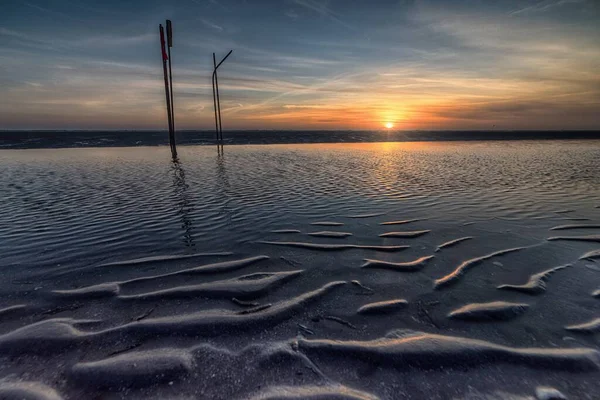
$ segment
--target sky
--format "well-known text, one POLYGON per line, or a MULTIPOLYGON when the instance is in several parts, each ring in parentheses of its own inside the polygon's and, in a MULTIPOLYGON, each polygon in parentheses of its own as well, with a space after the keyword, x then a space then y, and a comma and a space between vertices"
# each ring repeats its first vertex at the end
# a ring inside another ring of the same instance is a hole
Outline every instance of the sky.
POLYGON ((167 124, 158 25, 168 19, 173 20, 174 44, 172 50, 175 114, 178 129, 214 129, 211 80, 213 51, 220 58, 233 49, 231 57, 218 69, 224 129, 381 130, 388 124, 399 130, 526 130, 600 129, 600 0, 449 0, 162 0, 3 0, 0 18, 0 129, 167 129, 167 124))

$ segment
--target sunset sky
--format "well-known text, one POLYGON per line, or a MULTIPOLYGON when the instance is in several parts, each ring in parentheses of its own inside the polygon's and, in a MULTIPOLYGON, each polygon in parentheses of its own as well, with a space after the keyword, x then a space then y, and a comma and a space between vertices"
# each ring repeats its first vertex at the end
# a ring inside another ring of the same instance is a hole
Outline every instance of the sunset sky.
POLYGON ((158 26, 170 17, 174 25, 173 57, 177 124, 178 129, 210 129, 214 127, 211 84, 212 51, 220 58, 233 48, 233 54, 220 69, 224 129, 381 129, 392 123, 395 129, 600 129, 600 1, 592 0, 475 1, 389 0, 162 0, 4 0, 0 16, 0 129, 167 129, 158 26))

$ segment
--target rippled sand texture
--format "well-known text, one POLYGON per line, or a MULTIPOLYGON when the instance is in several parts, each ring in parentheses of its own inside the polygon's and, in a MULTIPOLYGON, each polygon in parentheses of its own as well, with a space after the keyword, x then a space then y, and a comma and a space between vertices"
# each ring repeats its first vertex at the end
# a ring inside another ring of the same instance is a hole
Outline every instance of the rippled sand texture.
POLYGON ((523 303, 512 303, 501 301, 494 301, 496 302, 468 304, 449 313, 448 317, 451 318, 477 321, 492 320, 508 320, 516 317, 523 313, 529 308, 529 304, 523 303))
POLYGON ((597 242, 600 234, 600 171, 593 167, 600 157, 600 142, 521 142, 329 144, 225 147, 223 155, 208 147, 181 147, 179 162, 170 162, 167 148, 134 148, 0 151, 2 201, 0 205, 0 399, 319 399, 592 399, 600 392, 600 253, 597 242))
POLYGON ((552 274, 556 272, 566 268, 571 267, 571 265, 567 264, 569 265, 560 266, 549 269, 536 274, 532 275, 526 283, 521 285, 515 285, 507 284, 501 285, 496 288, 500 289, 518 291, 525 293, 532 294, 538 294, 542 293, 546 291, 547 282, 552 274))

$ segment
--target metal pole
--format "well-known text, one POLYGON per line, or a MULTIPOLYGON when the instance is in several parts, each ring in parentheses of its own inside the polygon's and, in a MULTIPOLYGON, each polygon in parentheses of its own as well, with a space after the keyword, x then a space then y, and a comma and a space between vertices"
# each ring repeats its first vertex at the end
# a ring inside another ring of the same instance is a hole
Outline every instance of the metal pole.
POLYGON ((233 50, 230 50, 224 58, 217 65, 215 69, 215 79, 217 95, 217 100, 219 116, 219 126, 220 138, 221 142, 223 141, 221 113, 220 104, 218 81, 217 75, 217 71, 216 71, 221 64, 231 55, 233 50))
POLYGON ((218 77, 217 70, 220 65, 230 56, 233 50, 230 50, 226 56, 216 65, 216 57, 214 52, 213 55, 213 66, 214 66, 212 78, 213 90, 213 98, 215 110, 215 122, 217 134, 217 141, 221 143, 223 139, 222 132, 222 121, 221 116, 220 101, 218 83, 218 77))
POLYGON ((222 141, 222 121, 221 117, 220 100, 219 94, 218 77, 217 71, 215 68, 215 77, 216 95, 217 107, 218 111, 219 129, 219 141, 222 141))
POLYGON ((171 122, 170 141, 174 150, 175 155, 176 153, 175 128, 174 103, 173 94, 172 64, 171 57, 171 52, 170 50, 173 45, 172 24, 170 20, 166 20, 167 40, 168 64, 169 73, 170 89, 171 122))
POLYGON ((169 130, 169 136, 171 149, 173 157, 176 157, 176 151, 172 139, 173 135, 172 133, 172 129, 171 100, 169 86, 169 81, 167 69, 167 62, 168 56, 165 50, 165 43, 164 30, 162 24, 160 24, 159 27, 160 38, 163 63, 163 70, 165 89, 167 111, 169 130))
POLYGON ((216 97, 215 81, 216 71, 217 66, 216 65, 216 57, 214 52, 213 55, 213 68, 214 66, 212 77, 213 100, 214 104, 215 120, 216 138, 218 142, 219 140, 219 132, 218 115, 216 97))

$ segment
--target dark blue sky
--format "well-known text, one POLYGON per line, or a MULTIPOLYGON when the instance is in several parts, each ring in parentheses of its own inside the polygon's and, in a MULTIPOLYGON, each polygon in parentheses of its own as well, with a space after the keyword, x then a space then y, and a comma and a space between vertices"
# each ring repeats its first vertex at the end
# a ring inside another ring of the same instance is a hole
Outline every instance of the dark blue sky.
POLYGON ((4 0, 0 22, 0 129, 145 129, 166 128, 158 24, 169 18, 173 21, 175 38, 173 52, 176 109, 179 129, 210 129, 213 125, 210 77, 213 50, 220 57, 233 48, 233 54, 222 67, 220 78, 226 129, 378 129, 390 122, 398 129, 575 129, 600 129, 600 1, 590 0, 473 1, 309 0, 182 0, 177 2, 132 0, 112 1, 88 0, 4 0))

